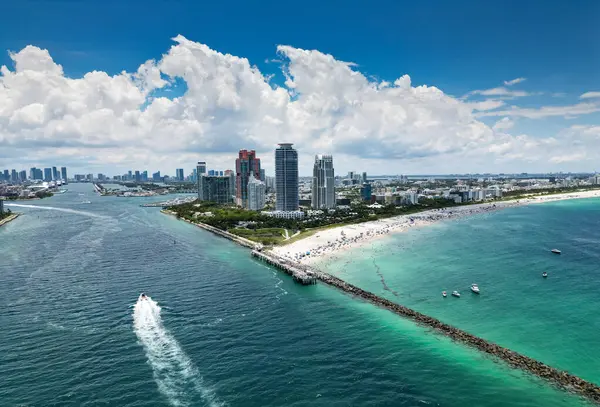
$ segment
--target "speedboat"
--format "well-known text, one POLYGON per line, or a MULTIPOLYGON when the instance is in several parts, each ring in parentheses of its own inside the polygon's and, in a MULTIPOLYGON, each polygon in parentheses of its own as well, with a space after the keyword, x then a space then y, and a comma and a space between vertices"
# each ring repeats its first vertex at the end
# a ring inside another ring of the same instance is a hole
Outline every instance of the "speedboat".
POLYGON ((561 251, 558 249, 552 249, 551 252, 555 254, 561 254, 561 251))
POLYGON ((542 275, 542 277, 547 278, 548 274, 547 272, 543 272, 542 275))
POLYGON ((460 293, 457 291, 453 291, 452 294, 452 296, 456 297, 460 297, 460 293))
POLYGON ((472 284, 470 288, 473 293, 477 294, 481 293, 480 292, 479 288, 477 284, 472 284))
POLYGON ((447 297, 447 293, 448 292, 444 291, 443 290, 442 295, 444 298, 447 297))
POLYGON ((140 298, 140 299, 144 300, 148 298, 147 297, 145 293, 141 293, 140 298))

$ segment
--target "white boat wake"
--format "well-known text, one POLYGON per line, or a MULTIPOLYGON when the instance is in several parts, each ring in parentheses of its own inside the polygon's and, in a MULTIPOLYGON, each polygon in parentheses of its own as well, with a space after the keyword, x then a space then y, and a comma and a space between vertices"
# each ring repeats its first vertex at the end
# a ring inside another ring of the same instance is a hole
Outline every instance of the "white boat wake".
POLYGON ((108 218, 105 216, 99 215, 91 212, 75 210, 67 208, 60 208, 48 206, 28 205, 20 204, 16 204, 10 203, 12 204, 5 204, 5 206, 28 208, 47 210, 51 210, 82 215, 97 218, 108 218))
POLYGON ((201 398, 207 405, 213 407, 225 405, 218 401, 213 390, 205 385, 203 379, 190 359, 185 353, 176 340, 163 325, 160 314, 161 309, 158 304, 149 297, 145 299, 140 298, 134 306, 133 317, 134 329, 140 344, 144 347, 147 359, 153 370, 153 375, 160 392, 166 397, 171 405, 178 406, 198 405, 198 399, 201 398))

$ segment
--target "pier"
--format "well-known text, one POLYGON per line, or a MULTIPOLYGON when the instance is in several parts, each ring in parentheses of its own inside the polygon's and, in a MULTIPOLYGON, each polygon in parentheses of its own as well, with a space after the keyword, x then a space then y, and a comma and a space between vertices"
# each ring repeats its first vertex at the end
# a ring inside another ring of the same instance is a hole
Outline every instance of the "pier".
POLYGON ((305 267, 288 261, 272 254, 268 254, 254 249, 251 253, 252 256, 261 260, 272 266, 277 268, 292 276, 295 281, 303 285, 311 285, 317 283, 317 277, 315 272, 305 267))

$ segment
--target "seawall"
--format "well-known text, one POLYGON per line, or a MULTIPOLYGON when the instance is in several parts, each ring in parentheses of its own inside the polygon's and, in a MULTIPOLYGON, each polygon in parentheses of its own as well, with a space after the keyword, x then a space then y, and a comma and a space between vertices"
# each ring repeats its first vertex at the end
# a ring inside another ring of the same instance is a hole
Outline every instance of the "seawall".
MULTIPOLYGON (((360 298, 403 317, 410 319, 420 325, 429 327, 455 341, 479 350, 489 355, 499 358, 512 367, 528 372, 545 380, 567 391, 573 392, 600 404, 600 386, 587 381, 569 373, 552 367, 529 357, 496 344, 444 323, 439 320, 388 300, 344 281, 334 276, 311 267, 282 258, 273 253, 264 253, 253 249, 252 255, 293 276, 305 275, 329 285, 347 293, 360 298)), ((182 218, 182 220, 252 249, 256 248, 256 243, 208 225, 200 223, 194 223, 182 218)), ((175 215, 172 211, 162 210, 166 214, 175 215)))
POLYGON ((376 305, 389 310, 403 317, 408 318, 421 325, 428 326, 458 342, 462 343, 503 360, 511 366, 528 372, 553 383, 566 390, 575 392, 595 402, 600 403, 600 386, 582 379, 567 372, 559 370, 526 356, 483 339, 433 318, 378 296, 346 282, 338 278, 323 272, 317 272, 317 278, 322 282, 370 302, 376 305))
MULTIPOLYGON (((253 249, 257 246, 257 243, 239 236, 233 234, 214 227, 207 224, 196 222, 192 222, 186 219, 182 218, 177 218, 179 219, 193 225, 211 232, 215 234, 225 238, 233 241, 243 246, 248 248, 253 249)), ((174 216, 177 216, 174 212, 167 210, 161 210, 162 213, 174 216)))
POLYGON ((2 226, 10 222, 15 219, 22 214, 18 213, 13 213, 13 214, 4 219, 0 220, 0 226, 2 226))

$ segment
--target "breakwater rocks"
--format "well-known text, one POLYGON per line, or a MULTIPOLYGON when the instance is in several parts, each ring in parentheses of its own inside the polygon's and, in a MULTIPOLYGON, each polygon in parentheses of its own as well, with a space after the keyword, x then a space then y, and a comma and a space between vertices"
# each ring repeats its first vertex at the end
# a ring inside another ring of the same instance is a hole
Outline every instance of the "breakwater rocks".
POLYGON ((2 226, 8 223, 17 218, 20 214, 21 213, 14 213, 9 216, 1 220, 0 221, 0 226, 2 226))
POLYGON ((393 312, 401 316, 406 317, 422 325, 428 326, 458 342, 462 343, 499 358, 513 367, 529 372, 554 384, 568 391, 575 392, 595 402, 600 404, 600 387, 595 384, 563 371, 556 369, 538 361, 485 340, 442 322, 436 319, 402 306, 357 287, 329 274, 320 272, 316 276, 323 282, 346 292, 352 294, 393 312))

